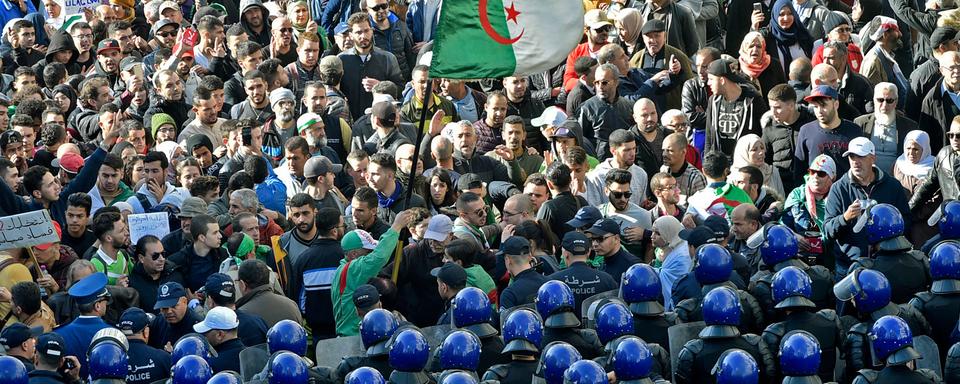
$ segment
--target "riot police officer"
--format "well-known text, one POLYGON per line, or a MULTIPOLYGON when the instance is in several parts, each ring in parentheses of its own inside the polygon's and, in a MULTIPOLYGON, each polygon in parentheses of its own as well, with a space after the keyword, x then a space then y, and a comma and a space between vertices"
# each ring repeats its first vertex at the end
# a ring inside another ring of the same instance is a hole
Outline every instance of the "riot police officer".
MULTIPOLYGON (((600 307, 595 317, 597 335, 603 345, 606 355, 593 359, 608 370, 612 370, 610 359, 618 344, 623 337, 632 335, 634 331, 632 314, 624 305, 618 302, 610 302, 600 307)), ((647 345, 648 349, 653 353, 655 363, 653 369, 653 379, 659 379, 671 376, 669 353, 658 344, 652 343, 647 345)))
POLYGON ((646 342, 635 336, 625 336, 618 339, 615 348, 610 357, 608 369, 612 369, 618 382, 626 384, 663 384, 670 382, 665 379, 658 379, 654 380, 652 377, 655 360, 646 342))
POLYGON ((788 266, 774 274, 772 280, 772 295, 775 309, 783 312, 782 321, 771 324, 764 330, 762 336, 770 351, 778 351, 781 346, 781 340, 788 334, 794 331, 800 330, 808 332, 816 337, 823 350, 823 363, 820 367, 819 374, 821 380, 828 382, 833 380, 836 355, 836 350, 841 344, 843 340, 843 334, 839 318, 833 309, 824 309, 817 311, 815 303, 809 298, 813 290, 810 276, 796 266, 788 266))
POLYGON ((886 315, 898 316, 906 321, 914 335, 926 335, 930 333, 930 326, 926 319, 915 309, 906 305, 896 305, 890 301, 891 291, 887 278, 880 272, 867 269, 858 269, 853 271, 834 286, 834 293, 838 300, 852 303, 856 309, 856 315, 843 317, 841 322, 847 330, 842 343, 841 351, 846 361, 846 367, 842 381, 847 381, 853 378, 857 371, 871 366, 872 362, 869 347, 869 332, 875 320, 886 315))
MULTIPOLYGON (((267 351, 272 355, 285 351, 291 352, 301 357, 308 368, 308 373, 311 379, 317 382, 336 381, 336 374, 331 368, 327 367, 314 366, 313 362, 305 357, 307 352, 308 343, 306 331, 300 324, 292 320, 286 319, 278 322, 267 331, 267 351)), ((252 378, 255 380, 267 380, 269 377, 269 366, 265 365, 261 371, 252 378)), ((240 365, 244 365, 243 360, 240 365)))
POLYGON ((757 384, 759 381, 759 368, 757 363, 751 355, 745 351, 734 348, 723 352, 712 371, 716 378, 717 384, 757 384))
POLYGON ((543 337, 543 330, 540 316, 534 311, 524 308, 520 308, 509 312, 502 328, 502 334, 505 345, 501 353, 510 356, 510 362, 492 366, 483 376, 483 380, 497 380, 502 384, 527 384, 537 367, 537 357, 543 337))
POLYGON ((270 373, 268 381, 269 384, 306 384, 309 379, 308 367, 302 358, 291 352, 283 351, 273 355, 269 361, 270 373))
POLYGON ((349 373, 346 377, 344 384, 387 384, 380 372, 375 369, 368 367, 361 367, 349 373))
POLYGON ((566 369, 576 362, 582 360, 582 356, 575 347, 565 342, 559 341, 549 343, 544 347, 542 356, 539 362, 536 370, 532 378, 532 384, 547 384, 562 383, 566 369))
POLYGON ((128 373, 128 356, 129 344, 122 332, 114 328, 104 328, 97 332, 93 337, 88 350, 88 371, 92 384, 124 384, 128 373))
POLYGON ((126 377, 127 383, 142 384, 149 384, 162 379, 168 378, 172 367, 170 354, 165 351, 147 345, 147 340, 150 330, 149 325, 152 321, 149 315, 139 308, 134 307, 126 310, 120 316, 118 327, 126 337, 129 343, 128 359, 130 370, 126 377))
POLYGON ((581 353, 584 358, 591 359, 602 354, 602 346, 595 331, 587 329, 580 329, 581 321, 575 313, 575 300, 571 288, 561 281, 551 279, 539 288, 535 304, 537 311, 544 320, 544 343, 551 343, 555 341, 562 341, 571 345, 581 353))
POLYGON ((929 266, 925 255, 921 252, 912 250, 912 244, 903 236, 905 225, 904 221, 898 209, 889 204, 879 204, 868 207, 865 229, 871 245, 871 258, 859 258, 851 265, 850 269, 863 268, 879 271, 888 278, 891 289, 891 301, 898 304, 907 303, 915 293, 926 290, 930 285, 931 280, 929 266))
POLYGON ((435 377, 437 382, 442 382, 443 378, 455 372, 467 372, 473 379, 478 379, 476 371, 479 363, 481 352, 481 346, 479 338, 474 334, 467 330, 455 330, 447 335, 435 353, 435 360, 439 369, 436 373, 435 377))
MULTIPOLYGON (((801 330, 791 331, 784 339, 779 348, 780 375, 784 377, 783 382, 787 383, 822 384, 822 379, 818 375, 821 370, 821 355, 822 349, 816 337, 808 332, 801 330)), ((833 376, 832 370, 829 377, 833 376)))
POLYGON ((750 278, 750 287, 749 292, 758 300, 768 321, 773 321, 782 319, 775 307, 776 303, 772 296, 771 288, 773 275, 786 267, 791 266, 798 268, 808 275, 811 282, 812 291, 808 298, 815 304, 816 308, 825 309, 835 307, 835 301, 832 295, 833 276, 829 269, 821 265, 811 266, 801 260, 799 254, 799 245, 794 233, 788 227, 781 225, 767 225, 748 239, 748 246, 759 246, 762 262, 761 269, 750 278))
POLYGON ((374 309, 365 315, 360 324, 360 336, 366 353, 361 356, 344 357, 336 369, 336 373, 339 380, 343 380, 348 373, 361 367, 368 367, 376 369, 383 377, 389 377, 393 370, 389 363, 387 353, 387 344, 399 327, 399 322, 395 315, 389 311, 382 309, 374 309))
POLYGON ((928 220, 928 225, 932 226, 936 225, 939 231, 922 245, 921 250, 924 254, 929 254, 934 246, 944 240, 960 240, 960 201, 954 200, 945 200, 941 205, 939 210, 933 213, 928 220))
MULTIPOLYGON (((733 261, 732 256, 728 250, 717 244, 705 244, 698 248, 695 256, 696 264, 693 271, 697 281, 702 285, 702 289, 704 294, 718 287, 728 287, 735 290, 740 300, 742 309, 739 325, 742 333, 754 332, 759 333, 762 329, 764 322, 764 318, 759 304, 755 298, 745 291, 736 288, 734 284, 729 281, 729 277, 733 270, 733 261)), ((680 320, 684 322, 693 322, 702 320, 701 305, 703 297, 692 297, 679 302, 675 309, 680 320)))
POLYGON ((223 371, 214 375, 208 380, 207 384, 242 384, 243 382, 242 378, 240 377, 238 373, 231 371, 223 371))
POLYGON ((211 368, 205 359, 199 356, 193 355, 188 355, 178 360, 175 364, 172 371, 172 384, 205 384, 213 375, 211 368))
POLYGON ((480 339, 482 347, 479 364, 476 370, 484 372, 494 365, 507 362, 499 353, 503 348, 503 342, 498 336, 498 332, 491 324, 493 313, 492 307, 488 297, 482 290, 474 287, 468 287, 458 292, 452 303, 452 322, 454 328, 470 330, 480 339))
POLYGON ((210 358, 217 355, 216 351, 211 347, 204 336, 194 333, 192 334, 187 334, 180 338, 174 345, 171 355, 171 361, 174 366, 184 357, 189 356, 198 356, 204 359, 209 364, 210 358))
POLYGON ((26 384, 29 382, 28 373, 23 363, 15 358, 10 356, 0 356, 0 377, 4 378, 5 382, 12 384, 26 384))
POLYGON ((390 375, 389 380, 390 384, 423 384, 434 383, 433 379, 424 370, 429 359, 430 347, 422 333, 414 327, 406 327, 397 330, 387 345, 390 366, 395 370, 390 375))
POLYGON ((563 380, 564 384, 605 384, 609 382, 605 370, 597 363, 590 360, 581 360, 573 363, 564 373, 563 380))
POLYGON ((467 373, 462 371, 454 371, 447 375, 446 374, 440 382, 439 380, 439 384, 476 384, 479 382, 474 377, 467 373))
POLYGON ((748 352, 760 365, 760 374, 764 382, 769 382, 775 372, 773 356, 759 336, 752 334, 742 334, 738 328, 741 316, 741 303, 737 292, 728 287, 718 287, 708 292, 704 298, 702 308, 703 316, 706 326, 699 334, 699 338, 687 342, 679 353, 678 365, 675 369, 675 383, 680 384, 708 382, 714 367, 724 351, 734 347, 748 352))
POLYGON ((621 283, 620 297, 626 302, 629 309, 633 315, 634 334, 645 341, 658 344, 669 352, 668 328, 673 325, 679 324, 679 319, 675 312, 666 312, 662 303, 662 289, 659 276, 650 264, 640 263, 632 266, 624 273, 621 283))
POLYGON ((958 321, 960 314, 960 274, 960 242, 954 241, 943 241, 935 246, 930 253, 930 272, 933 280, 930 291, 918 292, 909 304, 923 315, 930 323, 932 330, 931 336, 939 347, 941 357, 947 356, 947 348, 951 344, 950 335, 958 321))
POLYGON ((887 315, 882 317, 873 324, 870 334, 874 356, 885 366, 879 371, 867 369, 860 370, 852 383, 857 384, 905 384, 936 383, 940 382, 939 377, 932 371, 925 369, 914 369, 910 363, 922 357, 914 348, 911 329, 904 320, 896 316, 887 315))

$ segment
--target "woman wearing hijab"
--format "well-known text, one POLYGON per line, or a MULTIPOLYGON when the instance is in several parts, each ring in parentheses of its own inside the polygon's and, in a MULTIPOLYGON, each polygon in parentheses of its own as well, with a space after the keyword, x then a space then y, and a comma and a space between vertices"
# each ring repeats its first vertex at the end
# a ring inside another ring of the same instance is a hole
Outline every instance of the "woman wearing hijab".
POLYGON ((769 33, 766 37, 767 50, 770 55, 779 62, 784 73, 788 72, 789 66, 795 59, 811 57, 813 40, 803 24, 799 22, 796 11, 791 0, 777 0, 771 11, 771 19, 769 25, 769 33))
POLYGON ((745 166, 753 166, 759 169, 763 174, 763 185, 773 191, 779 196, 784 196, 785 193, 782 181, 778 172, 770 165, 765 163, 767 149, 765 144, 759 136, 755 134, 749 134, 742 137, 737 143, 734 152, 733 159, 733 163, 731 167, 731 175, 739 175, 738 170, 745 166))
POLYGON ((822 229, 825 215, 825 200, 835 179, 837 170, 836 164, 830 156, 821 154, 814 158, 808 170, 804 184, 791 191, 787 197, 784 206, 784 212, 781 217, 781 223, 787 226, 796 233, 802 254, 814 258, 819 258, 830 253, 823 250, 825 242, 822 229))
POLYGON ((767 52, 766 42, 761 33, 754 31, 747 34, 741 44, 739 54, 740 71, 747 77, 760 92, 761 95, 766 95, 771 88, 778 84, 787 82, 782 65, 767 52))
POLYGON ((643 48, 643 44, 639 40, 643 22, 642 14, 635 8, 628 8, 620 11, 617 15, 615 21, 615 26, 618 32, 618 36, 620 40, 620 44, 627 56, 632 57, 638 51, 643 48))
POLYGON ((656 247, 653 265, 656 268, 661 281, 665 310, 672 310, 674 306, 672 299, 672 288, 675 282, 691 271, 693 266, 689 248, 686 241, 679 238, 679 234, 683 227, 678 219, 672 216, 663 216, 654 221, 651 242, 656 247))
MULTIPOLYGON (((914 194, 934 167, 936 157, 932 155, 929 136, 926 132, 919 130, 914 130, 907 133, 904 139, 903 154, 896 160, 893 170, 893 175, 903 186, 907 195, 910 196, 914 194)), ((937 229, 928 225, 926 219, 932 214, 934 210, 939 209, 940 196, 936 196, 932 199, 924 202, 918 207, 919 211, 915 216, 908 235, 910 240, 916 244, 923 244, 937 233, 937 229)))
MULTIPOLYGON (((314 19, 310 12, 310 10, 306 0, 291 0, 287 7, 287 16, 291 21, 294 31, 295 42, 299 42, 300 37, 308 28, 314 19)), ((320 36, 322 45, 321 52, 330 46, 327 40, 326 35, 321 33, 320 36)), ((313 27, 317 28, 315 21, 313 27)))

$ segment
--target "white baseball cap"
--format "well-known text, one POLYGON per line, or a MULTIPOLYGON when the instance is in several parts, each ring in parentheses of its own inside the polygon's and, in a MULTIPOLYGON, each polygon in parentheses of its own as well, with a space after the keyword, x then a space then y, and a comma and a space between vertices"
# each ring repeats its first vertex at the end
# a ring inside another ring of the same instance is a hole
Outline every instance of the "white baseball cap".
POLYGON ((531 124, 536 127, 541 127, 547 125, 551 125, 558 128, 568 117, 564 111, 554 106, 545 109, 540 116, 531 120, 531 124))
POLYGON ((229 308, 220 306, 222 307, 216 307, 207 312, 205 319, 201 322, 194 325, 193 328, 197 333, 206 333, 212 330, 229 330, 236 329, 239 325, 239 323, 235 311, 229 308))
POLYGON ((873 143, 868 138, 862 137, 858 137, 849 142, 848 149, 842 156, 846 157, 851 154, 856 154, 854 155, 860 156, 875 155, 875 147, 873 143))

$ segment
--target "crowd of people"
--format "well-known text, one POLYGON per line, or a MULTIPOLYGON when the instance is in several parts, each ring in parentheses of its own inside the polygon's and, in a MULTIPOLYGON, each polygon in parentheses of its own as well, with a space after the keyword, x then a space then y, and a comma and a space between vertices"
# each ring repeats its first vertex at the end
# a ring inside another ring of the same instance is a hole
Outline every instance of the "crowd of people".
MULTIPOLYGON (((947 0, 584 0, 583 41, 543 73, 472 81, 429 76, 435 38, 443 12, 442 0, 109 0, 68 15, 77 6, 61 0, 0 0, 0 178, 0 218, 44 210, 56 238, 0 251, 0 383, 62 383, 466 383, 960 383, 960 9, 947 0)), ((536 2, 502 3, 512 22, 536 2)))

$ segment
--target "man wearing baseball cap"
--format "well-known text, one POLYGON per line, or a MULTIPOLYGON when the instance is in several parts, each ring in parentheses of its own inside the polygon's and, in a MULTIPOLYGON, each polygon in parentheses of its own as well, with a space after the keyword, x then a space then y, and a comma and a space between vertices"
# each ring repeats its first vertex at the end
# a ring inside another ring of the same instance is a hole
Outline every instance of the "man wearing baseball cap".
POLYGON ((37 363, 35 369, 28 373, 30 380, 36 383, 60 383, 67 384, 73 382, 80 382, 79 370, 80 366, 77 357, 66 355, 66 341, 59 335, 52 332, 41 334, 37 339, 37 344, 36 349, 37 353, 36 358, 37 363), (69 369, 64 365, 68 361, 72 362, 73 368, 69 369))
POLYGON ((506 269, 512 279, 509 285, 499 294, 499 307, 501 312, 516 306, 533 303, 540 286, 549 280, 532 265, 534 258, 532 254, 529 240, 519 236, 512 236, 502 242, 497 257, 503 258, 506 269))
POLYGON ((569 93, 577 83, 578 79, 574 66, 577 59, 585 56, 594 57, 604 45, 608 44, 608 36, 610 32, 615 31, 614 27, 607 16, 605 11, 598 9, 593 9, 585 13, 584 18, 584 32, 586 36, 586 42, 577 45, 567 58, 563 79, 563 87, 569 93))
POLYGON ((0 335, 0 346, 2 346, 6 354, 19 360, 26 366, 28 371, 33 370, 33 358, 36 352, 37 337, 43 332, 42 327, 29 327, 22 323, 14 323, 4 328, 0 335))
POLYGON ((621 246, 620 232, 621 230, 620 225, 612 219, 608 218, 604 218, 596 221, 586 232, 591 239, 593 249, 597 255, 603 257, 603 265, 601 269, 612 276, 615 281, 619 281, 623 274, 632 265, 642 262, 642 260, 629 252, 621 246))
MULTIPOLYGON (((444 250, 454 238, 453 231, 453 222, 447 215, 439 214, 431 217, 423 236, 424 240, 404 249, 403 257, 398 270, 397 281, 398 308, 410 322, 420 327, 434 325, 444 310, 445 302, 438 293, 437 279, 429 274, 433 269, 443 265, 444 250)), ((393 265, 389 264, 385 270, 392 270, 393 265)))
POLYGON ((107 77, 112 85, 120 81, 119 77, 120 69, 119 65, 122 58, 121 48, 119 42, 113 39, 103 39, 97 46, 97 62, 94 68, 94 73, 107 77))
POLYGON ((863 203, 867 199, 882 203, 890 204, 898 209, 906 223, 911 223, 912 216, 908 203, 908 197, 899 181, 875 167, 876 153, 874 145, 868 138, 858 137, 850 141, 847 151, 842 154, 846 161, 837 161, 838 164, 848 163, 849 171, 843 174, 831 188, 826 200, 823 232, 827 240, 834 242, 832 249, 835 257, 836 272, 840 277, 846 274, 852 260, 868 256, 869 243, 866 231, 856 232, 852 230, 861 215, 865 213, 863 203))
POLYGON ((238 327, 240 340, 246 345, 257 345, 266 342, 267 325, 262 317, 255 314, 237 310, 236 306, 236 302, 239 292, 232 278, 226 274, 220 273, 215 273, 208 277, 202 290, 205 296, 204 307, 208 309, 224 307, 234 310, 239 323, 238 327))
POLYGON ((765 98, 757 93, 755 88, 748 86, 740 86, 749 82, 734 68, 735 62, 724 58, 712 61, 707 68, 707 85, 713 96, 709 97, 706 113, 706 125, 704 153, 716 150, 726 154, 732 154, 739 139, 748 134, 761 134, 761 117, 768 108, 765 98))
POLYGON ((172 365, 170 354, 165 351, 147 345, 151 329, 150 325, 155 317, 139 308, 134 307, 126 310, 120 315, 117 326, 126 337, 129 343, 128 354, 128 364, 130 368, 127 378, 127 383, 146 384, 169 377, 172 365))
POLYGON ((193 326, 194 331, 203 335, 218 354, 209 359, 210 367, 214 373, 229 370, 240 372, 240 361, 239 354, 245 347, 238 335, 239 322, 235 311, 229 308, 220 306, 210 309, 203 321, 193 326))
POLYGON ((796 142, 794 158, 795 168, 802 172, 794 176, 796 180, 802 180, 807 167, 814 158, 822 153, 832 157, 837 163, 838 168, 837 175, 844 175, 849 169, 849 164, 845 161, 839 161, 843 157, 851 140, 862 135, 862 128, 850 121, 841 119, 838 113, 839 104, 837 91, 829 85, 817 85, 804 100, 813 108, 816 120, 801 127, 796 142))
POLYGON ((581 305, 584 300, 593 295, 617 289, 618 285, 617 281, 607 273, 593 268, 587 263, 587 259, 590 254, 591 246, 591 241, 584 233, 576 231, 569 231, 564 236, 561 243, 562 251, 562 262, 568 267, 551 275, 547 279, 562 281, 568 285, 574 293, 576 305, 575 313, 582 313, 581 305))
POLYGON ((452 301, 460 291, 467 287, 468 274, 460 264, 453 262, 448 262, 431 270, 430 274, 437 284, 437 290, 439 295, 445 304, 445 309, 436 321, 436 325, 443 325, 451 323, 452 311, 452 301))

